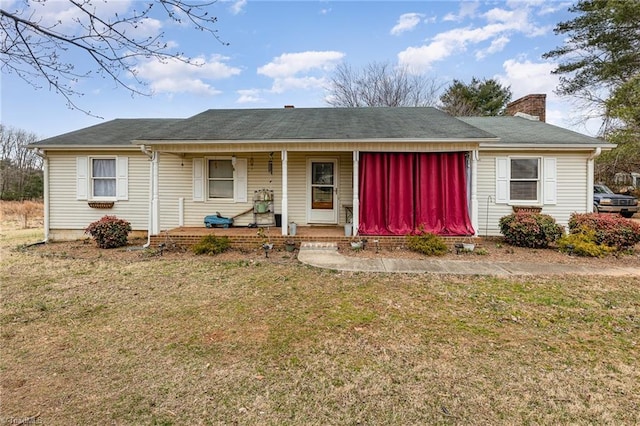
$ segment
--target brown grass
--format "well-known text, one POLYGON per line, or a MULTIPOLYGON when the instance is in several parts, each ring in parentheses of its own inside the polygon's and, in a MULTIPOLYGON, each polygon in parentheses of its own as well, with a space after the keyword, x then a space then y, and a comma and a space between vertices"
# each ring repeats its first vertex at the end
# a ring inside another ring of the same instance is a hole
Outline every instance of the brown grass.
POLYGON ((34 201, 0 201, 0 218, 3 228, 11 229, 16 227, 22 229, 42 227, 43 225, 43 203, 34 201))
POLYGON ((448 276, 341 273, 304 267, 284 254, 227 261, 190 255, 150 256, 144 251, 90 251, 80 259, 56 244, 16 250, 15 246, 33 236, 15 233, 1 251, 2 308, 0 312, 2 415, 7 420, 37 415, 42 424, 427 424, 638 424, 640 420, 640 278, 465 278, 448 276))

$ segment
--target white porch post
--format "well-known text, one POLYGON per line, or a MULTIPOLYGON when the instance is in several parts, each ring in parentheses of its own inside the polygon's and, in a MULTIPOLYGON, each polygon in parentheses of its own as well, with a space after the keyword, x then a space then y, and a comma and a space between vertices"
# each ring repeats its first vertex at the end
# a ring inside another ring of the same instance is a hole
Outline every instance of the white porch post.
POLYGON ((159 210, 159 152, 154 151, 152 155, 151 164, 151 217, 150 216, 151 224, 151 231, 152 235, 160 235, 159 210))
POLYGON ((43 181, 44 215, 44 241, 47 242, 49 241, 50 231, 50 199, 49 201, 50 194, 49 187, 50 183, 49 170, 49 159, 47 155, 43 153, 43 181))
POLYGON ((479 151, 476 149, 471 152, 471 217, 472 225, 475 231, 475 236, 479 236, 479 222, 477 190, 477 173, 478 167, 479 151))
POLYGON ((353 235, 357 235, 359 226, 359 151, 353 151, 353 200, 352 215, 353 231, 353 235))
POLYGON ((281 153, 282 169, 282 195, 281 218, 281 234, 284 236, 288 235, 288 152, 284 149, 281 153))

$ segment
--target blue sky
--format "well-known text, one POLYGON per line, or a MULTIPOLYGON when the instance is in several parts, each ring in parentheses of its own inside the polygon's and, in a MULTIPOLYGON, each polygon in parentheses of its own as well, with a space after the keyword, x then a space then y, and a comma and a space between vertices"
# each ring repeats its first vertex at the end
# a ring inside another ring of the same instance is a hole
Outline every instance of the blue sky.
MULTIPOLYGON (((542 54, 562 44, 563 39, 552 32, 556 23, 573 18, 567 11, 572 2, 542 0, 458 1, 242 1, 220 1, 211 9, 219 19, 217 28, 227 47, 201 33, 167 22, 161 15, 154 16, 142 30, 152 35, 164 30, 168 41, 186 54, 199 60, 202 66, 192 67, 176 62, 163 63, 148 61, 137 64, 139 76, 155 94, 149 97, 131 94, 108 79, 97 78, 82 80, 75 87, 85 95, 73 100, 81 107, 103 118, 96 118, 66 107, 65 99, 45 87, 38 91, 14 75, 2 73, 1 123, 48 137, 116 118, 157 117, 187 117, 211 108, 280 108, 289 103, 298 107, 326 107, 326 86, 333 69, 342 61, 358 69, 372 62, 386 62, 426 74, 446 86, 456 79, 468 82, 473 78, 495 78, 512 89, 513 99, 532 93, 547 93, 547 122, 591 135, 598 131, 599 120, 579 121, 589 113, 578 108, 572 98, 558 98, 553 92, 559 78, 551 73, 556 64, 541 58, 542 54)), ((70 6, 67 1, 51 0, 38 11, 47 19, 68 19, 70 6)), ((109 1, 105 8, 122 11, 135 7, 135 1, 109 1)), ((21 7, 22 2, 4 1, 3 8, 21 7)), ((78 65, 88 64, 85 58, 78 57, 78 65)))

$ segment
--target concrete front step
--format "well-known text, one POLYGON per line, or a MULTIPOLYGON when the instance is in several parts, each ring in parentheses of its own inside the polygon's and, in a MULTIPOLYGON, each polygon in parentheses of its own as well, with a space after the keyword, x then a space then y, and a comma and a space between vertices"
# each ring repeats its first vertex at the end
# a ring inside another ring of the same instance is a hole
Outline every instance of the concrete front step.
POLYGON ((300 247, 300 251, 338 251, 338 243, 334 242, 302 242, 300 247))

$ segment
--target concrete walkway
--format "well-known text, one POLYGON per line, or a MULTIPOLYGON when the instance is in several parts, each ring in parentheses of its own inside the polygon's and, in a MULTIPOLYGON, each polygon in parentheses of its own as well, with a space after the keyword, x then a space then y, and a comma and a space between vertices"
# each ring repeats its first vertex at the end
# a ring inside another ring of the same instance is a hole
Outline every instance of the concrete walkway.
POLYGON ((640 276, 640 267, 623 267, 597 268, 584 265, 555 264, 549 263, 465 261, 432 259, 422 260, 387 258, 358 258, 345 256, 338 252, 337 243, 303 243, 300 248, 298 258, 302 263, 321 268, 346 271, 402 273, 424 273, 470 275, 514 276, 533 275, 554 275, 561 274, 611 276, 640 276))

